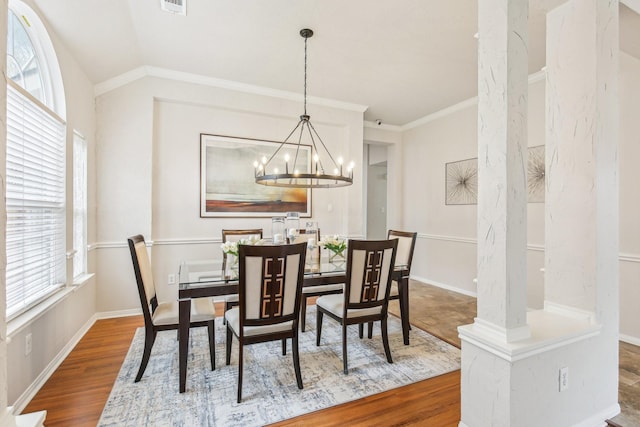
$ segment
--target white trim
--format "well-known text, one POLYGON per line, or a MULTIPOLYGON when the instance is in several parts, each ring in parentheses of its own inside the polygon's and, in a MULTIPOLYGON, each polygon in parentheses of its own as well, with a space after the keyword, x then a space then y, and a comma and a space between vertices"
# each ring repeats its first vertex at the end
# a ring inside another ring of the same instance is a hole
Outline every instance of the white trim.
POLYGON ((219 244, 223 242, 221 238, 210 239, 212 238, 202 238, 192 239, 183 238, 181 239, 158 239, 153 241, 153 245, 159 245, 157 246, 168 245, 179 245, 202 244, 219 244))
MULTIPOLYGON (((478 99, 477 97, 473 97, 430 114, 421 118, 408 123, 400 127, 401 131, 406 131, 442 118, 454 113, 458 112, 477 105, 478 99)), ((528 83, 532 84, 545 79, 546 74, 545 70, 541 70, 528 76, 528 83)))
MULTIPOLYGON (((439 235, 423 233, 418 233, 417 238, 421 239, 443 241, 470 244, 477 244, 477 238, 442 235, 439 235)), ((619 253, 619 261, 640 263, 640 254, 626 253, 619 253)), ((534 251, 544 252, 545 247, 541 244, 527 244, 527 250, 534 251)))
POLYGON ((44 422, 46 418, 47 412, 46 410, 30 413, 18 415, 15 418, 15 423, 16 427, 44 427, 44 422))
POLYGON ((399 133, 403 131, 403 127, 401 126, 386 124, 383 123, 379 125, 373 121, 369 121, 365 120, 363 123, 363 127, 366 128, 378 129, 388 131, 397 132, 399 133))
POLYGON ((73 291, 75 292, 76 291, 81 287, 88 283, 95 275, 95 273, 84 273, 74 278, 72 284, 74 287, 73 291))
POLYGON ((557 314, 562 316, 586 322, 593 325, 597 322, 595 322, 596 316, 594 312, 583 310, 573 307, 545 300, 543 304, 544 304, 544 310, 550 313, 557 314))
POLYGON ((139 79, 144 78, 147 74, 146 70, 144 66, 134 69, 112 78, 100 83, 96 84, 94 87, 94 95, 96 97, 126 85, 139 79))
POLYGON ((114 311, 102 312, 96 313, 97 319, 99 320, 115 318, 135 316, 136 315, 142 315, 141 307, 137 309, 120 310, 114 311))
POLYGON ((621 2, 622 3, 637 13, 640 14, 640 0, 620 0, 621 2))
POLYGON ((477 323, 458 327, 459 337, 462 341, 469 343, 489 353, 510 363, 525 359, 579 342, 600 335, 601 325, 592 325, 587 322, 569 318, 541 310, 536 310, 527 313, 527 323, 533 332, 545 330, 545 333, 537 334, 533 333, 531 337, 518 342, 507 342, 495 339, 494 335, 487 333, 486 329, 477 323), (550 332, 549 324, 555 325, 554 329, 550 332))
POLYGON ((14 336, 43 315, 74 291, 74 287, 70 286, 65 286, 55 293, 45 299, 40 303, 27 310, 23 313, 12 319, 7 322, 7 337, 9 341, 14 336))
POLYGON ((470 291, 449 285, 426 278, 414 275, 410 275, 410 279, 415 280, 420 282, 438 287, 443 289, 461 294, 472 297, 477 298, 477 292, 470 291))
POLYGON ((91 243, 93 244, 88 244, 87 247, 87 251, 89 252, 94 250, 98 248, 96 243, 91 243))
POLYGON ((15 411, 20 413, 32 399, 70 353, 82 338, 94 324, 97 319, 97 315, 93 315, 74 335, 38 376, 26 389, 18 399, 14 403, 15 411))
POLYGON ((612 418, 621 413, 620 405, 616 403, 608 407, 573 425, 573 427, 606 427, 608 424, 604 421, 612 418))
MULTIPOLYGON (((95 85, 94 90, 94 94, 96 97, 116 89, 144 77, 153 77, 201 85, 247 93, 300 102, 304 100, 303 95, 294 92, 279 90, 212 77, 190 73, 176 71, 164 68, 149 66, 142 66, 130 71, 95 85)), ((307 99, 310 104, 364 113, 369 107, 359 104, 350 103, 324 98, 307 96, 307 99)))
POLYGON ((640 338, 624 334, 619 334, 619 340, 632 345, 640 346, 640 338))
POLYGON ((525 325, 515 328, 510 328, 510 329, 499 326, 480 318, 475 317, 474 321, 475 329, 482 334, 490 337, 499 342, 509 343, 526 339, 531 337, 531 332, 529 326, 525 325))

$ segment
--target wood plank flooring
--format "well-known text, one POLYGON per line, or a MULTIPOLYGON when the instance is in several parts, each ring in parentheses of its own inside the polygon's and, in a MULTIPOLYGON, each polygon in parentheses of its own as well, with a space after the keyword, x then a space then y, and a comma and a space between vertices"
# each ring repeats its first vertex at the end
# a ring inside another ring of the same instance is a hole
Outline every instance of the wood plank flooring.
MULTIPOLYGON (((130 317, 97 321, 25 409, 23 413, 47 410, 45 426, 95 426, 99 418, 129 347, 136 328, 143 326, 142 316, 130 317)), ((445 426, 457 426, 460 418, 460 371, 451 373, 355 401, 274 424, 278 426, 312 425, 317 426, 359 425, 374 426, 422 426, 428 420, 430 425, 445 426)), ((410 319, 412 324, 456 346, 460 345, 456 326, 472 323, 476 313, 475 299, 436 287, 411 281, 410 319)), ((621 403, 624 412, 631 412, 632 420, 640 406, 640 348, 622 343, 621 348, 621 403)), ((399 314, 397 300, 390 303, 390 312, 399 314)), ((224 308, 220 305, 215 308, 221 313, 224 308)), ((628 424, 625 418, 624 426, 640 424, 628 424)))

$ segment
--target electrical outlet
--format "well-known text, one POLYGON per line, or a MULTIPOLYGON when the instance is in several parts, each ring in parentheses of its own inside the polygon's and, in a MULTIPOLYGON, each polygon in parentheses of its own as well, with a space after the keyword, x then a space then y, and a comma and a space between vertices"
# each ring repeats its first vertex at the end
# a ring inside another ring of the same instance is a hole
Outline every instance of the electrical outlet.
POLYGON ((171 285, 175 284, 176 282, 176 278, 175 274, 169 274, 168 277, 168 284, 171 285))
POLYGON ((569 372, 568 367, 561 367, 559 371, 559 391, 562 392, 568 390, 569 386, 569 372))
POLYGON ((31 353, 32 349, 32 334, 30 333, 25 336, 25 356, 29 355, 31 353))

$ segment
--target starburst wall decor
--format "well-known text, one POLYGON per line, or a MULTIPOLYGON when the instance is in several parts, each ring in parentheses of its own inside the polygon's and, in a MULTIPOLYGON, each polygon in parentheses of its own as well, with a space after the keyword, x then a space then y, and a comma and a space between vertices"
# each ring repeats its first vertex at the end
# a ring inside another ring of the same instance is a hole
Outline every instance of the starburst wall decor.
MULTIPOLYGON (((478 178, 478 167, 477 158, 470 159, 447 163, 445 165, 445 191, 445 205, 464 205, 477 204, 478 178)), ((545 189, 545 154, 544 145, 542 145, 528 148, 527 181, 528 203, 540 203, 544 202, 545 189)))

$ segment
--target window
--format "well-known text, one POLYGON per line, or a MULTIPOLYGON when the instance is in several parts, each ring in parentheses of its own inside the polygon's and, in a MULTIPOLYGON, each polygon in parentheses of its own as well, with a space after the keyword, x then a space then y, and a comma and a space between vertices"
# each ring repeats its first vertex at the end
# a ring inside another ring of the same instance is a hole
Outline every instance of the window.
POLYGON ((61 86, 61 79, 57 80, 57 85, 51 82, 51 65, 58 69, 52 75, 60 77, 57 61, 52 65, 50 60, 51 56, 42 54, 44 45, 52 53, 53 49, 41 22, 35 15, 27 20, 24 3, 10 0, 7 42, 7 118, 6 179, 6 208, 7 212, 6 239, 7 262, 6 277, 7 317, 11 319, 47 297, 64 285, 66 281, 65 200, 65 122, 54 111, 54 99, 51 90, 61 86), (19 8, 21 13, 14 12, 13 7, 19 8), (33 28, 35 23, 42 31, 33 28))
POLYGON ((73 163, 73 247, 74 251, 73 260, 73 277, 75 278, 87 272, 87 147, 86 140, 79 134, 74 132, 73 163))

